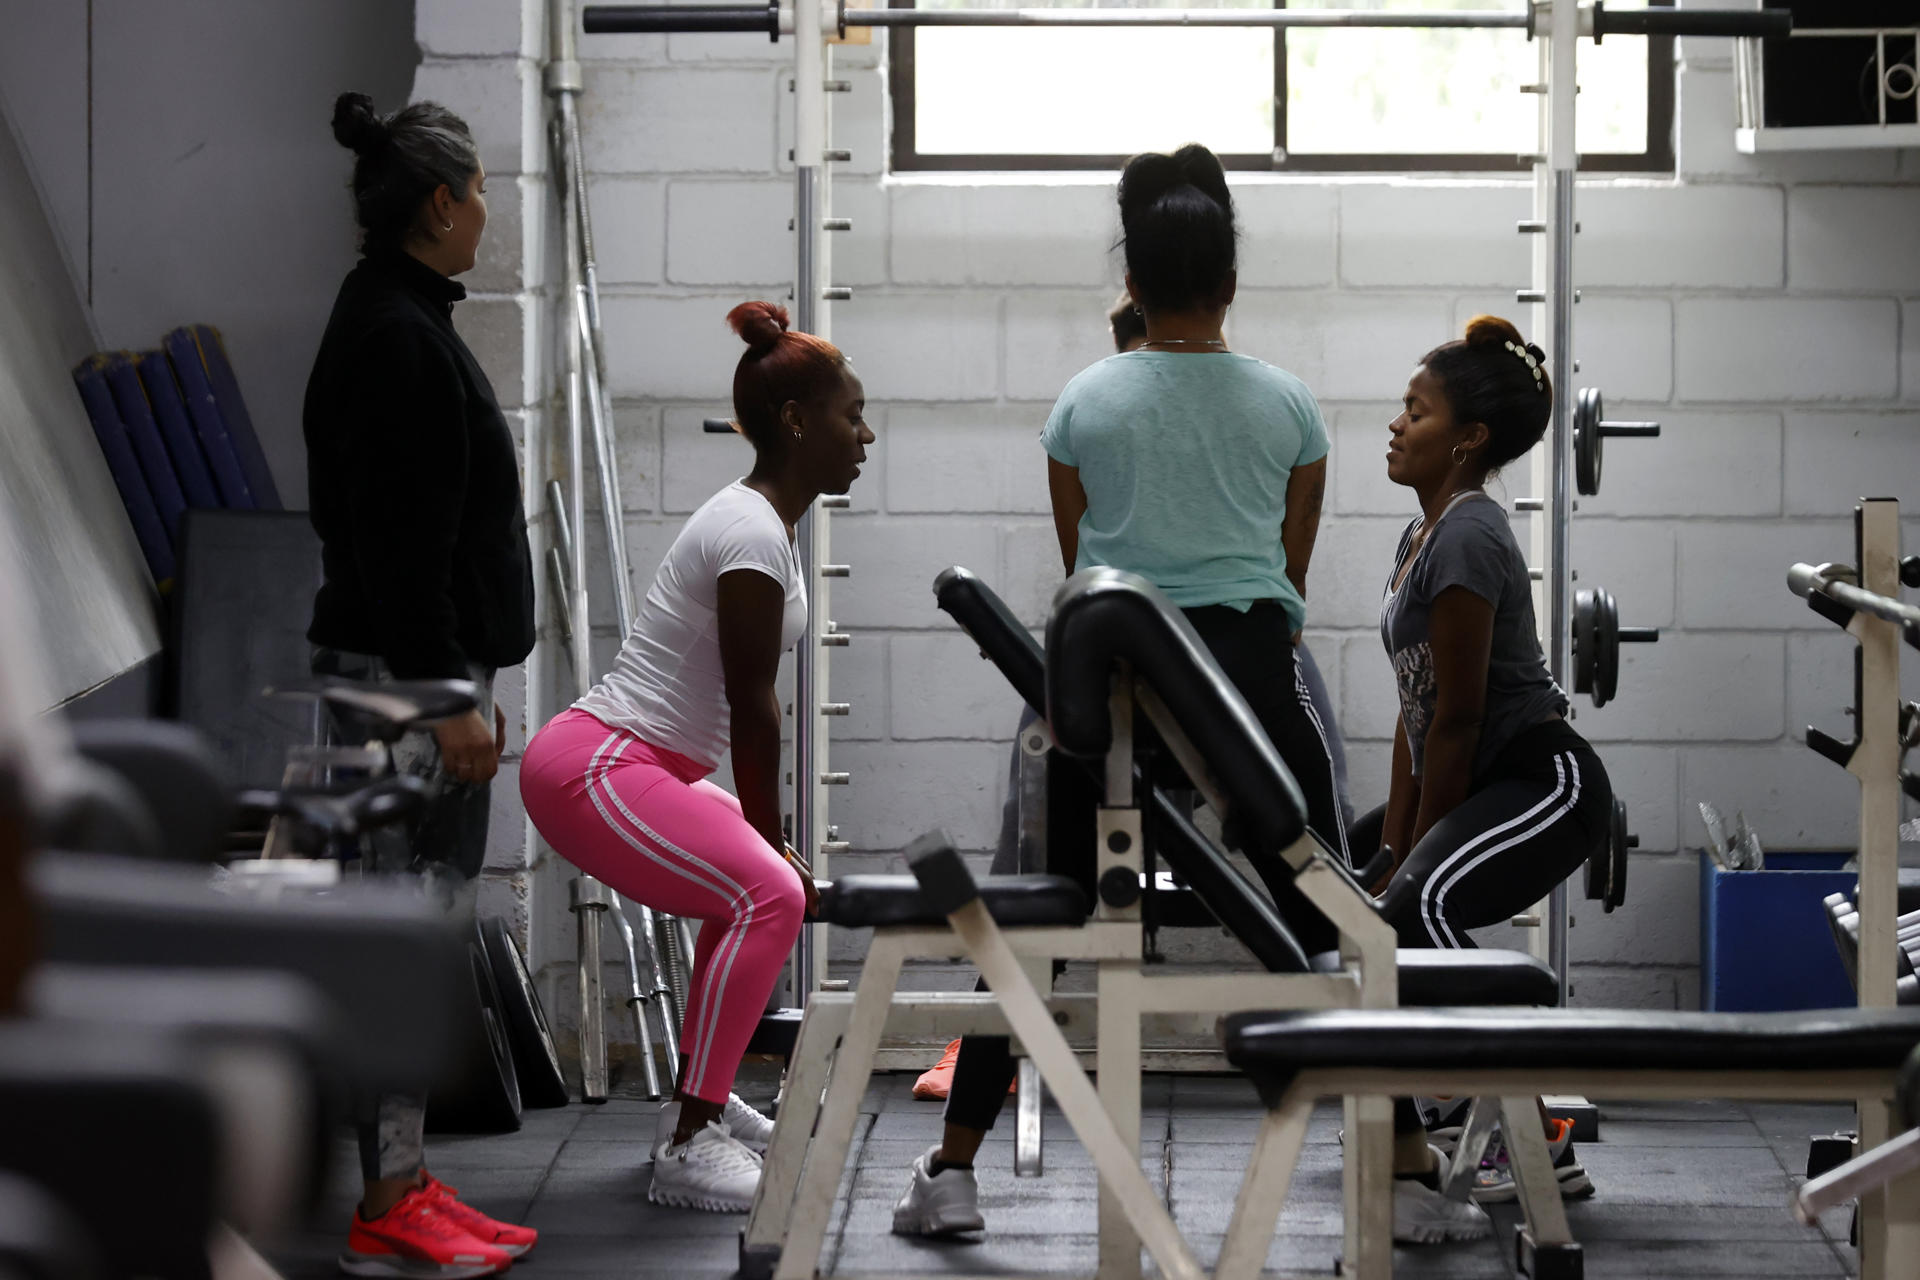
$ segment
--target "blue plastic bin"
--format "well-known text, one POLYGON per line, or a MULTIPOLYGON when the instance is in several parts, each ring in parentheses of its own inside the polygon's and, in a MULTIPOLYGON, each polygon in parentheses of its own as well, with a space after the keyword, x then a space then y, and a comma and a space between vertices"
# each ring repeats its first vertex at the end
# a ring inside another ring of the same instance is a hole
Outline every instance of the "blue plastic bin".
POLYGON ((1708 1011, 1753 1011, 1854 1007, 1857 997, 1840 961, 1821 901, 1829 894, 1854 890, 1857 873, 1840 869, 1853 853, 1845 851, 1786 853, 1768 852, 1763 871, 1725 871, 1701 851, 1701 1000, 1708 1011))

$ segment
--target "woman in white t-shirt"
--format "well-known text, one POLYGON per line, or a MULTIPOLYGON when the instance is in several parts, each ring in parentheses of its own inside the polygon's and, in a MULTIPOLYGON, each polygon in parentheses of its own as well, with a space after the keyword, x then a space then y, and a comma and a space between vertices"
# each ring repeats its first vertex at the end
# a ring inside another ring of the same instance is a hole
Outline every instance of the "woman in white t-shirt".
POLYGON ((780 656, 804 630, 807 600, 794 544, 794 525, 819 494, 846 492, 875 437, 863 420, 864 387, 842 354, 823 338, 788 330, 785 309, 763 301, 735 307, 727 321, 748 345, 732 382, 736 426, 756 449, 753 470, 712 497, 690 517, 665 556, 609 675, 529 742, 520 774, 527 814, 554 849, 576 866, 650 908, 702 921, 688 997, 677 1091, 660 1115, 650 1197, 655 1202, 716 1211, 748 1211, 772 1123, 730 1093, 737 1067, 815 895, 810 868, 782 837, 780 791, 781 712, 774 685, 780 656), (736 796, 706 780, 731 746, 736 796))

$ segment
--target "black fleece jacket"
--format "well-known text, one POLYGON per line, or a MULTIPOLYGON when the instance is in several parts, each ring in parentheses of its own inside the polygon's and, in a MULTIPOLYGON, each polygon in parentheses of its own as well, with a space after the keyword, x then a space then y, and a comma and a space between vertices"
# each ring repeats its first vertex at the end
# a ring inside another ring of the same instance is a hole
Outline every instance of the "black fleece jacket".
POLYGON ((315 644, 378 656, 398 678, 467 677, 469 664, 498 669, 522 662, 534 641, 534 591, 516 448, 487 377, 452 325, 452 304, 466 296, 464 287, 401 251, 370 253, 348 274, 338 294, 305 393, 303 424, 308 454, 311 521, 322 541, 324 577, 307 637, 315 644))

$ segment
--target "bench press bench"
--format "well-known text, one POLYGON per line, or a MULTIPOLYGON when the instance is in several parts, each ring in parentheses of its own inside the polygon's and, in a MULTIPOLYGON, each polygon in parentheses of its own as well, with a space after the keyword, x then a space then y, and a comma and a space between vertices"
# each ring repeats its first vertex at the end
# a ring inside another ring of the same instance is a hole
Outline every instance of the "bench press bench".
MULTIPOLYGON (((981 890, 981 905, 1039 1007, 1077 1086, 1090 1088, 1067 1041, 1092 1042, 1100 1083, 1092 1112, 1070 1102, 1046 1067, 1040 1072, 1086 1144, 1106 1125, 1129 1152, 1138 1143, 1143 1033, 1213 1037, 1217 1017, 1257 1002, 1304 1008, 1390 1007, 1404 997, 1531 1004, 1555 998, 1552 971, 1522 952, 1408 952, 1402 979, 1392 933, 1338 859, 1307 832, 1297 787, 1237 694, 1226 700, 1203 681, 1172 686, 1162 702, 1147 681, 1211 658, 1183 619, 1123 603, 1115 614, 1108 580, 1081 575, 1058 596, 1044 662, 1055 724, 1072 719, 1074 753, 1104 760, 1095 865, 1076 875, 992 876, 981 890), (1204 791, 1212 784, 1208 769, 1187 743, 1182 725, 1231 724, 1227 741, 1265 756, 1260 768, 1242 770, 1244 786, 1264 798, 1240 838, 1270 884, 1340 937, 1327 957, 1314 964, 1279 909, 1193 823, 1135 759, 1132 733, 1105 736, 1114 707, 1130 713, 1135 696, 1154 708, 1155 724, 1204 791), (1173 973, 1144 969, 1141 882, 1144 830, 1208 916, 1226 925, 1267 972, 1173 973), (1052 963, 1061 959, 1095 962, 1098 990, 1092 995, 1051 993, 1052 963), (1138 646, 1127 651, 1142 679, 1124 679, 1110 704, 1108 675, 1121 656, 1112 648, 1114 628, 1138 646)), ((1033 1036, 1016 1028, 995 994, 897 992, 904 960, 967 953, 992 978, 914 876, 846 876, 822 894, 820 917, 829 924, 875 930, 855 992, 816 993, 807 1006, 760 1187, 741 1240, 742 1274, 794 1280, 814 1274, 874 1057, 886 1031, 938 1038, 1011 1032, 1038 1064, 1033 1036)), ((1139 1274, 1139 1186, 1120 1191, 1109 1179, 1101 1203, 1101 1275, 1119 1277, 1139 1274)), ((942 575, 944 608, 959 593, 1001 622, 979 630, 1014 661, 1026 663, 1039 651, 992 593, 962 570, 942 575), (1028 651, 1002 642, 1016 633, 1028 651)), ((1347 1117, 1354 1164, 1389 1176, 1391 1104, 1368 1100, 1347 1117)), ((1349 1257, 1358 1257, 1365 1244, 1356 1180, 1349 1188, 1349 1257)))

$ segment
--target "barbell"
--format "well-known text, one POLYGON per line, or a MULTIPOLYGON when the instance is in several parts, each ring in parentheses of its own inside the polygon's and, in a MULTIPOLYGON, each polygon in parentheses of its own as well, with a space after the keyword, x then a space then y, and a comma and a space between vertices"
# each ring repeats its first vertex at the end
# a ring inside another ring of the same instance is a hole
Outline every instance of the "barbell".
POLYGON ((1604 588, 1590 588, 1576 592, 1573 614, 1572 643, 1574 692, 1590 694, 1595 707, 1603 707, 1616 696, 1619 671, 1619 645, 1623 643, 1653 643, 1659 640, 1659 629, 1621 627, 1616 600, 1604 588))
POLYGON ((1577 394, 1573 420, 1572 448, 1574 453, 1577 489, 1582 495, 1593 496, 1598 494, 1601 480, 1604 439, 1611 436, 1650 438, 1660 436, 1660 423, 1644 421, 1611 421, 1605 419, 1602 392, 1597 388, 1581 388, 1577 394))

